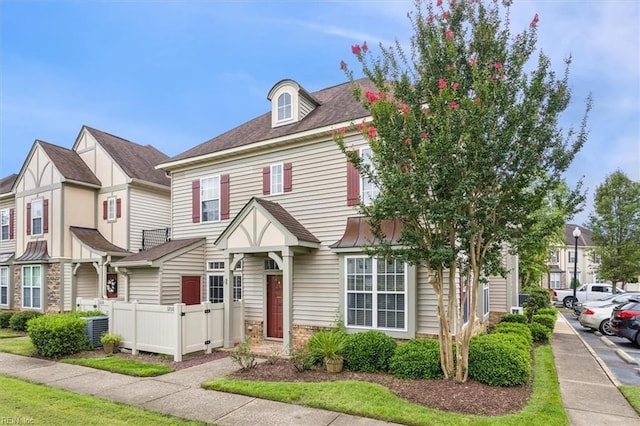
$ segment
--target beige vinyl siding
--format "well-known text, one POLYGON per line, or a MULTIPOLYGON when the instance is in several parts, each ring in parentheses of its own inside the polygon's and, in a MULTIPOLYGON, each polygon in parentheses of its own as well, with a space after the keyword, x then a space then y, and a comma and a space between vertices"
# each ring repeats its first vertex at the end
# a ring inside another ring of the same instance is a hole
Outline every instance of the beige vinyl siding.
POLYGON ((507 306, 507 296, 506 292, 507 280, 499 276, 495 276, 488 279, 489 291, 489 310, 495 312, 508 312, 509 310, 507 306))
POLYGON ((101 296, 98 293, 97 273, 94 267, 89 263, 84 263, 76 270, 76 296, 84 298, 96 298, 101 296))
POLYGON ((262 295, 266 288, 266 274, 264 268, 264 257, 254 256, 245 256, 244 265, 242 272, 243 300, 245 311, 245 320, 264 321, 264 313, 266 298, 262 295))
POLYGON ((64 252, 63 256, 69 258, 74 255, 73 250, 72 235, 68 228, 71 226, 86 227, 91 228, 95 228, 95 191, 91 189, 66 185, 63 188, 63 209, 58 208, 51 210, 50 219, 50 229, 52 223, 62 222, 62 228, 64 231, 63 250, 64 252))
MULTIPOLYGON (((168 304, 181 303, 182 299, 181 290, 181 278, 183 275, 194 276, 201 276, 201 292, 204 285, 204 279, 202 279, 204 275, 204 247, 201 246, 164 263, 162 269, 162 288, 160 298, 160 304, 168 304)), ((205 298, 201 296, 203 302, 205 298)))
POLYGON ((417 283, 416 287, 417 295, 417 310, 416 333, 421 334, 437 334, 439 329, 439 322, 437 308, 437 297, 432 285, 429 282, 431 275, 427 269, 420 266, 417 270, 417 283))
POLYGON ((303 96, 299 96, 299 120, 301 120, 314 109, 314 104, 309 100, 303 96))
POLYGON ((10 198, 5 200, 0 200, 0 211, 5 210, 14 209, 14 221, 13 228, 14 238, 7 240, 0 240, 0 253, 4 253, 15 252, 16 246, 16 239, 17 235, 16 230, 16 225, 18 221, 17 210, 14 208, 16 207, 14 198, 10 198))
POLYGON ((137 300, 139 303, 156 304, 160 304, 160 299, 159 290, 160 272, 158 268, 143 268, 139 269, 130 269, 129 274, 129 301, 137 300))
POLYGON ((63 289, 63 297, 62 302, 64 311, 70 311, 74 309, 75 305, 74 293, 72 290, 72 263, 63 263, 61 266, 62 276, 62 280, 61 285, 63 289))
MULTIPOLYGON (((314 143, 306 143, 225 162, 217 165, 176 173, 173 177, 173 234, 175 238, 207 236, 207 260, 222 257, 222 253, 212 245, 215 240, 245 204, 254 196, 261 197, 280 204, 323 243, 320 249, 304 255, 298 254, 294 255, 294 322, 316 325, 329 325, 335 321, 339 303, 339 256, 327 247, 342 237, 348 216, 358 216, 357 210, 346 205, 346 159, 333 140, 326 139, 314 143), (230 174, 230 221, 192 224, 191 199, 191 186, 193 180, 217 174, 230 174), (262 168, 276 162, 291 162, 293 166, 293 192, 276 195, 262 196, 262 168)), ((245 306, 248 319, 262 319, 262 293, 264 289, 264 272, 260 282, 252 282, 256 275, 249 270, 251 262, 246 262, 244 276, 245 306)), ((347 143, 353 143, 359 140, 351 138, 347 143)))
MULTIPOLYGON (((130 218, 129 227, 129 238, 130 246, 126 248, 131 251, 136 252, 142 248, 142 231, 170 227, 170 220, 171 210, 170 203, 171 201, 169 191, 165 192, 157 192, 137 187, 130 187, 130 204, 128 212, 130 218)), ((123 207, 123 217, 126 213, 123 207)))
POLYGON ((118 189, 103 189, 97 197, 97 210, 96 214, 97 220, 97 229, 107 240, 119 247, 127 249, 128 241, 128 233, 127 235, 129 221, 127 216, 128 208, 128 192, 126 188, 122 187, 118 189), (104 202, 112 197, 121 200, 121 217, 111 221, 104 219, 104 202))

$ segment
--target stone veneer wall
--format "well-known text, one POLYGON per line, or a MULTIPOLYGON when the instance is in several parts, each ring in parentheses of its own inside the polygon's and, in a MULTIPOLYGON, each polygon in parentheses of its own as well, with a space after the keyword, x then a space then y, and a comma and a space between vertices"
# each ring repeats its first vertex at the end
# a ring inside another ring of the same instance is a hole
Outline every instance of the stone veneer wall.
POLYGON ((18 310, 21 309, 22 303, 21 304, 22 292, 22 269, 21 265, 14 265, 14 304, 13 308, 18 310))
POLYGON ((257 343, 263 340, 263 322, 261 321, 245 320, 245 336, 250 338, 252 343, 257 343))
MULTIPOLYGON (((60 312, 61 293, 60 268, 60 263, 53 263, 51 264, 41 264, 44 275, 44 281, 41 290, 41 304, 44 311, 49 312, 60 312)), ((22 265, 15 265, 14 272, 14 308, 22 310, 22 265)))

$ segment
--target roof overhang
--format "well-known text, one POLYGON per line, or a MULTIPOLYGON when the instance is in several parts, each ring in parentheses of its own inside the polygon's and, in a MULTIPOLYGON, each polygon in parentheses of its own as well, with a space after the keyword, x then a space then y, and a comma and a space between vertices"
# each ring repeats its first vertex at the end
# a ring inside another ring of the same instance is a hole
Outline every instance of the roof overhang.
POLYGON ((204 246, 207 238, 194 238, 190 239, 177 239, 155 246, 150 249, 128 256, 117 261, 112 262, 111 265, 115 267, 130 268, 160 268, 166 262, 195 249, 196 248, 204 246))
MULTIPOLYGON (((337 252, 347 252, 360 251, 364 248, 378 245, 382 242, 372 233, 368 217, 348 217, 343 236, 339 240, 328 247, 337 252)), ((384 241, 400 248, 402 247, 399 242, 401 237, 402 229, 402 224, 400 220, 396 219, 394 220, 383 220, 380 224, 380 228, 384 236, 384 241)))
POLYGON ((4 264, 11 263, 12 259, 15 255, 15 252, 9 252, 5 253, 0 253, 0 263, 4 264))
POLYGON ((37 241, 31 241, 27 243, 27 246, 24 252, 20 257, 16 258, 16 262, 38 262, 49 261, 50 257, 47 250, 47 240, 39 240, 37 241))

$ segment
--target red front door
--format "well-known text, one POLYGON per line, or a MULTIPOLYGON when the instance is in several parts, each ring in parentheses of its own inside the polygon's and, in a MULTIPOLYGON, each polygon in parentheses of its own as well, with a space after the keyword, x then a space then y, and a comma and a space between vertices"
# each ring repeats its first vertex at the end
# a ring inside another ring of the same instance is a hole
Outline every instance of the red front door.
POLYGON ((201 292, 200 283, 201 281, 199 276, 182 276, 181 286, 182 288, 182 302, 188 305, 201 304, 201 292))
POLYGON ((267 337, 270 338, 283 338, 283 292, 282 275, 267 275, 267 337))

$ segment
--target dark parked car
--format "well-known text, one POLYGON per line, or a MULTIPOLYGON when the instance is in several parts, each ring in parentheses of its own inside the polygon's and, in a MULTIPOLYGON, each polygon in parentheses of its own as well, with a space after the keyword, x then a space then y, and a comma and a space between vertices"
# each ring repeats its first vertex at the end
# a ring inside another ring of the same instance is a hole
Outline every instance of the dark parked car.
POLYGON ((610 321, 611 327, 617 336, 626 338, 640 348, 640 298, 635 297, 631 299, 626 303, 614 309, 610 321))

